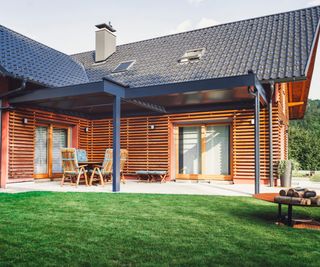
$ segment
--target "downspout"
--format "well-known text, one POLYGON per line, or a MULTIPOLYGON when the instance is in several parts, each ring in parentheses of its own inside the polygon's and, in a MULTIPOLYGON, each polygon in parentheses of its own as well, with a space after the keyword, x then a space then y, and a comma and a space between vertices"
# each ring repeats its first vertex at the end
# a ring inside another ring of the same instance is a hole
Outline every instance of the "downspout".
MULTIPOLYGON (((3 107, 3 98, 6 97, 10 96, 10 95, 21 91, 25 89, 26 87, 26 80, 23 80, 20 87, 17 88, 13 90, 0 94, 0 164, 2 161, 2 157, 1 159, 2 152, 1 154, 2 148, 2 111, 5 109, 7 109, 7 107, 3 107)), ((2 179, 2 168, 0 168, 0 179, 2 179)), ((1 167, 1 163, 0 165, 1 167)))
POLYGON ((273 124, 272 115, 273 105, 272 100, 273 102, 274 86, 274 82, 271 82, 270 86, 270 90, 269 109, 269 173, 270 187, 273 187, 274 185, 273 166, 273 124))

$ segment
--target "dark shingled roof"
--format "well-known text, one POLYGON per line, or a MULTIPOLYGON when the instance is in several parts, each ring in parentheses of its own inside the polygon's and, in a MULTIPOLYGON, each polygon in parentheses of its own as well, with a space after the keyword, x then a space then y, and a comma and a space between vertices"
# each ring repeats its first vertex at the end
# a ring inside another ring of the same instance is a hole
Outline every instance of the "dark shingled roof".
POLYGON ((248 70, 253 70, 261 80, 278 80, 287 78, 291 80, 295 77, 306 77, 307 66, 314 42, 320 15, 320 6, 304 9, 235 22, 201 29, 118 46, 116 52, 107 59, 105 63, 94 64, 94 51, 77 54, 72 56, 83 63, 90 81, 97 81, 105 77, 110 77, 120 82, 128 84, 132 87, 145 86, 178 82, 247 74, 248 70), (186 64, 179 64, 178 60, 188 49, 205 48, 205 52, 200 61, 186 64), (135 60, 135 64, 126 72, 116 73, 111 73, 120 63, 128 60, 135 60))
POLYGON ((15 77, 22 78, 41 84, 54 87, 84 83, 88 82, 87 76, 82 64, 78 62, 68 55, 62 53, 24 36, 13 31, 5 27, 0 25, 0 71, 15 77))

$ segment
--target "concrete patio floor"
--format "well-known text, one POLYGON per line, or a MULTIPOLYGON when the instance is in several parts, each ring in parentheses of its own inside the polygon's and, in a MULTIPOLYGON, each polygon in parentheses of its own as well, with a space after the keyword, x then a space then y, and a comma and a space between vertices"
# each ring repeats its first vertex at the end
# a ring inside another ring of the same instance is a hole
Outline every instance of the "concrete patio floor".
MULTIPOLYGON (((164 194, 181 194, 204 195, 238 196, 251 196, 254 192, 254 184, 228 184, 219 182, 207 183, 203 182, 199 183, 191 182, 181 182, 153 183, 139 182, 130 180, 125 184, 121 184, 121 193, 141 193, 164 194)), ((60 186, 59 181, 34 181, 36 182, 13 183, 8 185, 6 189, 0 189, 0 192, 7 193, 16 193, 38 191, 67 192, 111 192, 111 184, 106 184, 105 186, 95 185, 88 187, 84 185, 80 185, 77 187, 66 184, 62 187, 60 186)), ((297 186, 306 187, 319 192, 320 194, 320 183, 315 183, 305 179, 293 180, 293 186, 297 186)), ((261 185, 261 193, 266 192, 279 192, 280 187, 270 187, 261 185)))

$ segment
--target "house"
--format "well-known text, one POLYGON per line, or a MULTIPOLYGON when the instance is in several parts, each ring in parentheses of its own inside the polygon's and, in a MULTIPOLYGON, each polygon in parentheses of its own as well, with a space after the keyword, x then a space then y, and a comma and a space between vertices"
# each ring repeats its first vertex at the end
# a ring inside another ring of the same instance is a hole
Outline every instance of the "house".
POLYGON ((224 180, 236 183, 254 183, 258 193, 260 183, 274 185, 277 181, 275 167, 278 160, 288 158, 288 132, 289 120, 304 118, 319 36, 320 6, 239 21, 122 45, 116 45, 116 33, 113 27, 107 24, 97 24, 95 50, 73 55, 64 54, 0 25, 0 56, 1 132, 1 188, 8 183, 61 176, 60 147, 70 146, 85 149, 90 160, 102 160, 106 148, 114 148, 113 181, 113 191, 119 191, 119 147, 129 149, 129 159, 125 171, 126 177, 134 176, 135 172, 141 170, 168 170, 170 180, 224 180))

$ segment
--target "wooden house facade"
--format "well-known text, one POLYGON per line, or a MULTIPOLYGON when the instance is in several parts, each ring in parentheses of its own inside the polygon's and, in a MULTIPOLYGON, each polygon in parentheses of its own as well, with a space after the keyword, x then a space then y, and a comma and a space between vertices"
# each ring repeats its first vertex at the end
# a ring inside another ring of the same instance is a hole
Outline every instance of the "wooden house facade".
MULTIPOLYGON (((158 38, 121 46, 102 62, 95 62, 94 54, 98 55, 98 51, 70 56, 61 54, 61 62, 68 61, 64 69, 56 70, 52 59, 45 59, 50 66, 40 66, 38 73, 20 73, 4 60, 0 64, 3 75, 0 79, 1 107, 1 188, 9 183, 61 177, 60 147, 72 147, 86 149, 89 160, 102 161, 106 148, 126 148, 130 154, 124 171, 127 178, 134 178, 137 171, 164 170, 168 172, 168 180, 222 180, 237 183, 250 183, 259 182, 273 185, 277 184, 276 166, 279 159, 288 159, 288 129, 290 120, 303 118, 305 112, 314 66, 319 34, 320 7, 311 8, 221 25, 171 36, 158 38), (217 54, 226 44, 230 45, 228 51, 221 51, 226 54, 225 63, 217 54), (167 59, 162 62, 154 56, 160 50, 167 59), (243 44, 258 32, 262 35, 252 40, 250 45, 243 44), (171 65, 167 63, 171 57, 176 45, 177 53, 171 65), (187 38, 196 39, 195 43, 182 43, 187 38), (297 31, 294 25, 298 25, 303 31, 297 31), (211 45, 212 38, 219 39, 211 45), (156 49, 155 44, 163 45, 156 49), (145 48, 143 55, 138 54, 145 48), (234 36, 242 37, 235 40, 234 36)), ((109 25, 99 26, 99 31, 103 30, 107 34, 114 33, 109 25)), ((16 49, 15 45, 6 44, 8 51, 16 49)), ((33 62, 24 61, 20 64, 29 64, 31 69, 33 62)), ((6 41, 0 36, 0 43, 6 41)), ((40 47, 51 52, 50 48, 40 47)), ((6 28, 7 34, 13 34, 6 28)))

